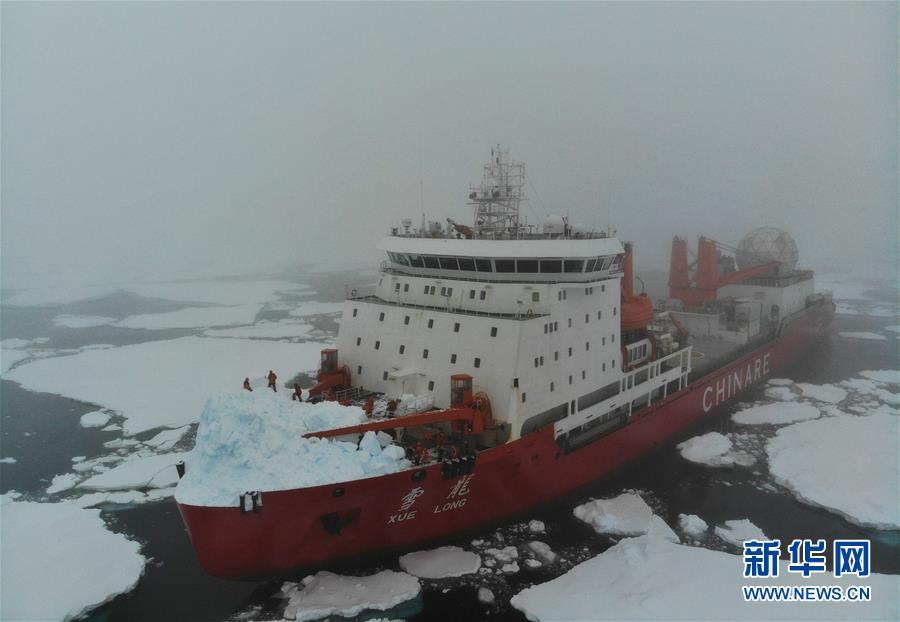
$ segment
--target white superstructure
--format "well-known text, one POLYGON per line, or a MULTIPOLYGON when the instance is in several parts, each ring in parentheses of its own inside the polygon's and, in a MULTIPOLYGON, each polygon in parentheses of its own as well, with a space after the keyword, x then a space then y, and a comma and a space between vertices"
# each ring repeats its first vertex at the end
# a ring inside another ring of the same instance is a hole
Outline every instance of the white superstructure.
MULTIPOLYGON (((591 424, 619 418, 685 384, 690 367, 689 347, 650 362, 652 345, 644 336, 630 334, 630 345, 622 343, 620 282, 623 272, 623 244, 605 233, 589 234, 552 223, 542 233, 520 226, 505 207, 501 217, 487 219, 482 210, 497 210, 488 199, 476 208, 476 227, 430 223, 415 231, 395 229, 379 246, 387 255, 373 290, 352 292, 346 303, 338 337, 339 364, 348 366, 354 385, 395 398, 403 394, 431 395, 437 408, 450 406, 450 375, 463 373, 472 375, 475 392, 485 392, 491 401, 494 420, 506 425, 511 439, 554 422, 557 435, 578 431, 591 424)), ((522 201, 521 187, 493 191, 489 174, 474 195, 501 198, 508 195, 522 201)), ((494 151, 491 171, 504 170, 503 154, 494 151)))

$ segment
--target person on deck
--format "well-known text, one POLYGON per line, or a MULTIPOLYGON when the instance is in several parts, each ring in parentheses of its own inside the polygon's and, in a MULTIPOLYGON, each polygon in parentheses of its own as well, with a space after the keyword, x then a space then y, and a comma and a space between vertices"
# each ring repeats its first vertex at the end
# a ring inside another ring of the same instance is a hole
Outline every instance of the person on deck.
POLYGON ((303 402, 302 391, 298 383, 294 383, 294 391, 292 395, 292 401, 298 401, 303 402))
POLYGON ((267 377, 268 381, 268 388, 272 388, 273 391, 277 392, 276 384, 277 376, 272 370, 269 370, 267 377))
POLYGON ((248 391, 252 392, 253 390, 250 383, 249 378, 250 377, 246 377, 243 382, 243 388, 248 391))
POLYGON ((371 416, 373 412, 374 408, 374 398, 370 396, 365 403, 364 407, 364 411, 366 415, 371 416))

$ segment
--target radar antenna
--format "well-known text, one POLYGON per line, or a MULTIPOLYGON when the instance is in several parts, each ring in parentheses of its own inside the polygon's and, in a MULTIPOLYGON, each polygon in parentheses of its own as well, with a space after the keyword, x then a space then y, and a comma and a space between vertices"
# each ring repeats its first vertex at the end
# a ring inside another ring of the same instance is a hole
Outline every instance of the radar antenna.
POLYGON ((474 206, 474 238, 517 238, 522 231, 519 220, 520 204, 524 199, 525 167, 523 163, 509 159, 509 150, 504 150, 498 145, 491 150, 491 162, 484 166, 484 176, 480 185, 471 187, 468 204, 474 206))

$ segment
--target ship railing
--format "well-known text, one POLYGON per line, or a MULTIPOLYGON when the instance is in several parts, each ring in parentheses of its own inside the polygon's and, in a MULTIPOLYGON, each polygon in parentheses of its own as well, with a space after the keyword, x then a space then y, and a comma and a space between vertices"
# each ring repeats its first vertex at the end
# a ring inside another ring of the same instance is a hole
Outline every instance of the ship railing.
POLYGON ((350 300, 368 302, 390 306, 429 311, 443 312, 464 315, 496 318, 501 319, 529 320, 549 316, 549 313, 501 313, 473 310, 455 307, 451 305, 443 306, 438 306, 424 305, 407 302, 391 301, 382 299, 374 295, 355 295, 347 298, 350 300))
MULTIPOLYGON (((395 269, 389 261, 385 260, 380 263, 380 272, 395 275, 410 277, 428 278, 490 284, 502 283, 533 284, 574 284, 580 287, 586 286, 590 283, 608 280, 621 277, 624 269, 610 269, 606 272, 597 272, 598 277, 587 280, 577 280, 565 279, 532 281, 513 278, 494 278, 488 279, 469 276, 456 276, 443 274, 438 275, 411 273, 395 269)), ((516 273, 501 273, 493 272, 490 274, 510 274, 514 277, 516 273)), ((567 273, 571 275, 582 275, 594 273, 567 273)))
POLYGON ((337 391, 335 394, 336 401, 340 402, 345 400, 348 401, 353 401, 358 400, 367 392, 360 386, 355 386, 348 389, 337 391))

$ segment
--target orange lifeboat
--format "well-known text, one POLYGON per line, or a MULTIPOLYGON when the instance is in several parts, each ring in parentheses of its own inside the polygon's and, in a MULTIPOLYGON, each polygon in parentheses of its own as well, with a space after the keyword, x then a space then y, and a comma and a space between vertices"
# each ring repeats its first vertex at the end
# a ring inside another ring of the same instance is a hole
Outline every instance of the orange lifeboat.
POLYGON ((622 332, 644 329, 653 320, 653 302, 645 293, 635 296, 633 290, 633 259, 631 242, 625 243, 624 270, 621 289, 622 293, 621 312, 621 328, 622 332))

